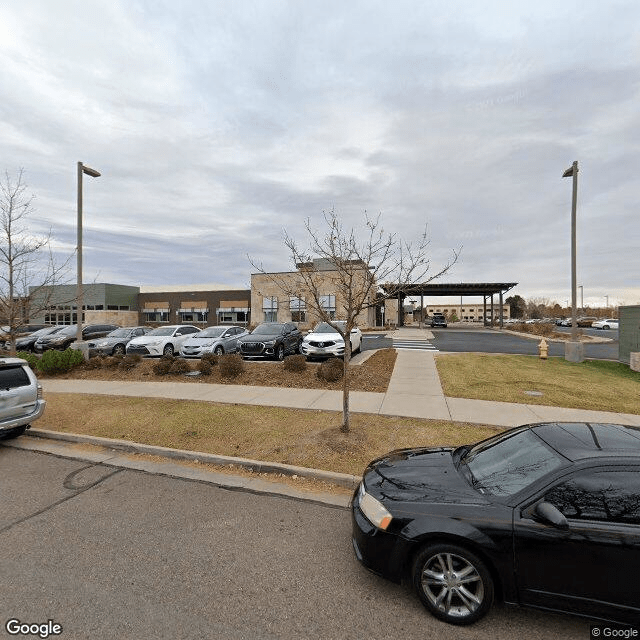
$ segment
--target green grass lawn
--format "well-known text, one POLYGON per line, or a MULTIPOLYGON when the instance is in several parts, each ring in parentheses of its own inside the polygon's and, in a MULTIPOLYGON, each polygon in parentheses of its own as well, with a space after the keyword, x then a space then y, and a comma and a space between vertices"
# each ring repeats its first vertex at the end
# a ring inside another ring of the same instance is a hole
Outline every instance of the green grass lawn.
POLYGON ((632 371, 628 366, 618 362, 589 360, 579 363, 570 363, 561 358, 540 359, 534 356, 475 354, 437 355, 436 362, 445 396, 518 403, 535 404, 625 413, 640 414, 640 373, 632 371), (542 396, 530 395, 526 391, 541 392, 542 396))

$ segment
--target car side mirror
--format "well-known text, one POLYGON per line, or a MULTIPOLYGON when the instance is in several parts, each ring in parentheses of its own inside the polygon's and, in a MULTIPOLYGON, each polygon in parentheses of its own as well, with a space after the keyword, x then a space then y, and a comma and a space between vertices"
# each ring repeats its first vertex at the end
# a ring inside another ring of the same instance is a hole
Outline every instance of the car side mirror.
POLYGON ((540 502, 535 508, 534 514, 542 521, 562 530, 568 530, 569 526, 566 517, 552 504, 548 502, 540 502))

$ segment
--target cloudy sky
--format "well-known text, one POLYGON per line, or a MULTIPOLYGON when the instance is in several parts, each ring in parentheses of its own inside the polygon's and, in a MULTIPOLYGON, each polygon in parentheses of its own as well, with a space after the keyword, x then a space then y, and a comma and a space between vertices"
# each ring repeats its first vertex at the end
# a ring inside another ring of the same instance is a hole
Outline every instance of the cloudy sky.
POLYGON ((305 219, 322 232, 322 212, 335 208, 347 228, 362 229, 365 212, 380 214, 383 229, 411 242, 428 224, 434 272, 461 246, 460 260, 440 282, 519 282, 515 293, 565 302, 570 298, 570 232, 571 180, 560 177, 575 159, 580 163, 578 202, 578 284, 583 284, 585 304, 640 304, 640 223, 638 215, 640 156, 640 6, 633 2, 567 1, 363 1, 245 0, 117 1, 24 0, 0 3, 0 172, 22 169, 35 202, 30 231, 38 234, 51 227, 57 252, 73 253, 76 242, 76 164, 79 160, 103 173, 100 178, 84 177, 84 280, 137 285, 225 284, 248 288, 251 268, 247 254, 262 262, 267 271, 290 270, 291 259, 283 244, 283 231, 306 245, 305 219))

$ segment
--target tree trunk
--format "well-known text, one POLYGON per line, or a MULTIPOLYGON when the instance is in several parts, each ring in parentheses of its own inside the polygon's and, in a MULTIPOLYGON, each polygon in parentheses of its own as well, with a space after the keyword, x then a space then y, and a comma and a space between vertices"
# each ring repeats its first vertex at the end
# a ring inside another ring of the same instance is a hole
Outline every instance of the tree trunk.
POLYGON ((349 395, 350 388, 349 365, 351 354, 350 334, 348 332, 345 338, 345 347, 343 369, 343 420, 341 430, 344 433, 349 433, 350 429, 349 395))

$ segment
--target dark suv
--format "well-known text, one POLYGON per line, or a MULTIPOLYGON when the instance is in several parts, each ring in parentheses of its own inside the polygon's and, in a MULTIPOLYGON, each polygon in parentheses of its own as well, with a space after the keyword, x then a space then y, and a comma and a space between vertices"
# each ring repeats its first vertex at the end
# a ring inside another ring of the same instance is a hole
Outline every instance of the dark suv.
MULTIPOLYGON (((62 329, 49 335, 43 336, 35 342, 34 349, 38 354, 50 349, 66 350, 72 343, 76 341, 77 325, 68 325, 62 329)), ((82 330, 82 336, 83 340, 88 340, 103 337, 112 331, 118 328, 118 325, 108 324, 96 324, 94 325, 85 325, 82 330)))
POLYGON ((442 327, 447 328, 447 322, 444 314, 440 313, 434 313, 431 319, 431 327, 442 327))
POLYGON ((273 358, 277 360, 283 360, 285 355, 298 353, 302 338, 302 334, 295 324, 291 322, 284 323, 264 323, 255 328, 251 333, 240 338, 237 343, 239 351, 243 358, 255 357, 264 358, 273 358))

